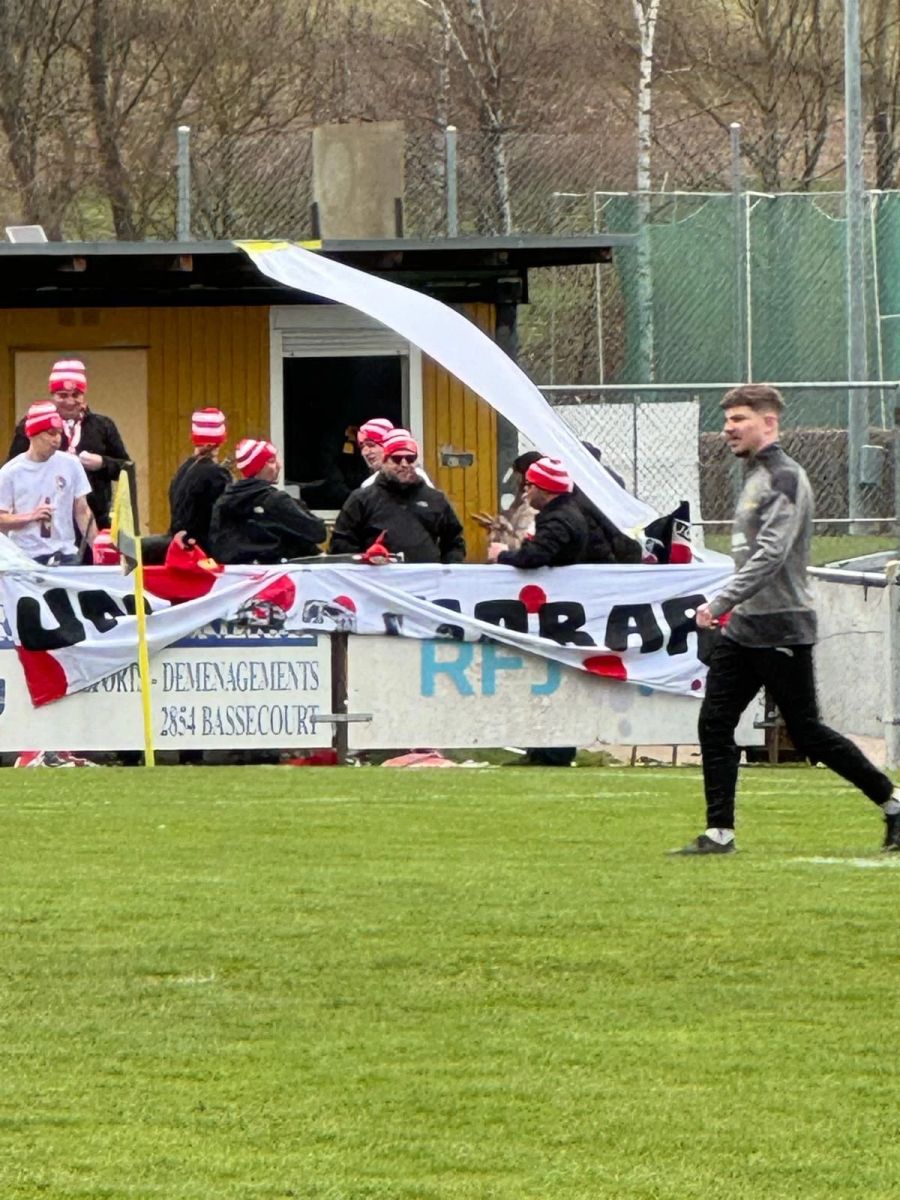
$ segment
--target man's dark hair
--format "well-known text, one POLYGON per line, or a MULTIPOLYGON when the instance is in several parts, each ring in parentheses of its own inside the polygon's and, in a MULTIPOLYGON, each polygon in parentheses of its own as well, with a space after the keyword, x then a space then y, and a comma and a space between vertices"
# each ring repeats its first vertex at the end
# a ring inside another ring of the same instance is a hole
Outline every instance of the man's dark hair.
POLYGON ((512 464, 512 469, 519 474, 524 475, 529 466, 538 461, 543 455, 537 451, 526 451, 517 457, 512 464))
POLYGON ((779 416, 783 413, 785 405, 784 399, 778 390, 769 384, 745 384, 729 390, 724 396, 720 403, 720 408, 724 410, 740 406, 745 406, 758 413, 772 412, 779 416))

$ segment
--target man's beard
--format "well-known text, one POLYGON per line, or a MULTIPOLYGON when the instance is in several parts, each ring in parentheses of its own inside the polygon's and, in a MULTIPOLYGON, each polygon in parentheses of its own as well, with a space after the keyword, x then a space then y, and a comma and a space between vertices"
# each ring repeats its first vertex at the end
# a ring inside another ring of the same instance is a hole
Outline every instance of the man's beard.
POLYGON ((401 491, 407 490, 415 486, 420 482, 418 476, 414 475, 408 480, 401 480, 397 477, 392 475, 384 475, 389 487, 401 491))

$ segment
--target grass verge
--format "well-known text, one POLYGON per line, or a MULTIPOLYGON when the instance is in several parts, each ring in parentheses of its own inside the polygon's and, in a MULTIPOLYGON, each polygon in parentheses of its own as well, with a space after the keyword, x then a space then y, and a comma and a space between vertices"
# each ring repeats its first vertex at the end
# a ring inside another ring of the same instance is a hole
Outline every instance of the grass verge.
POLYGON ((714 861, 671 860, 662 853, 701 828, 697 769, 389 772, 376 769, 196 768, 186 771, 7 772, 2 796, 0 1194, 7 1200, 302 1198, 306 1200, 700 1200, 896 1197, 900 1158, 893 1122, 897 1094, 895 860, 869 856, 881 838, 877 811, 824 770, 753 769, 743 773, 739 855, 714 861))

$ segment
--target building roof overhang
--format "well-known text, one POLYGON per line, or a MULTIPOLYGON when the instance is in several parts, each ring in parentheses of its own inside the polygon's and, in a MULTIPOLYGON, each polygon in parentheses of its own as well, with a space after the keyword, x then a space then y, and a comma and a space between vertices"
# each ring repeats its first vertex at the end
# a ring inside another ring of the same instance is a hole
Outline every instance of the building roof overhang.
MULTIPOLYGON (((237 244, 229 241, 200 242, 0 243, 0 308, 92 306, 195 306, 228 304, 263 305, 319 302, 316 298, 281 285, 262 273, 237 244)), ((614 249, 632 243, 632 236, 600 234, 558 237, 535 235, 440 239, 327 240, 317 245, 317 251, 335 260, 456 303, 472 299, 516 304, 527 299, 528 270, 534 268, 611 262, 614 249)))

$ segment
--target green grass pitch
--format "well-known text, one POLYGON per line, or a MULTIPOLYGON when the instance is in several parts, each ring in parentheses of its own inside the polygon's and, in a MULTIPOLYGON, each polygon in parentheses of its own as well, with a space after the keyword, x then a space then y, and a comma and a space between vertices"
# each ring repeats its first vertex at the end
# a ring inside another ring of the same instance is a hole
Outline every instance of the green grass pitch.
POLYGON ((751 768, 742 775, 738 855, 716 860, 671 860, 664 854, 702 829, 697 769, 462 770, 162 768, 141 770, 3 772, 0 823, 0 1194, 2 1200, 581 1200, 886 1200, 900 1195, 898 1024, 900 1014, 899 860, 877 855, 882 833, 878 811, 824 770, 751 768))

